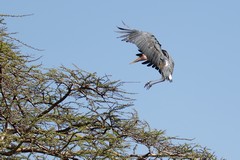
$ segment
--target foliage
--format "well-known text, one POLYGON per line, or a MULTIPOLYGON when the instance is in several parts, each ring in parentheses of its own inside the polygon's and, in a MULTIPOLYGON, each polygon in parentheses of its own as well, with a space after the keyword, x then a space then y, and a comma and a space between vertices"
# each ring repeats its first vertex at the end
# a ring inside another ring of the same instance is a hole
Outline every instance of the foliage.
POLYGON ((64 159, 139 159, 161 158, 178 159, 216 159, 216 157, 205 148, 195 144, 190 144, 189 141, 183 141, 173 137, 167 137, 162 130, 151 129, 147 122, 141 121, 136 112, 132 108, 134 100, 130 98, 131 94, 121 89, 121 87, 124 83, 120 81, 112 81, 110 76, 99 76, 95 73, 89 73, 78 68, 70 69, 63 66, 57 69, 47 69, 35 64, 35 60, 29 56, 24 55, 17 51, 17 47, 13 44, 15 40, 7 33, 2 17, 0 32, 0 156, 4 159, 10 158, 15 159, 28 159, 32 158, 39 159, 59 158, 64 159))

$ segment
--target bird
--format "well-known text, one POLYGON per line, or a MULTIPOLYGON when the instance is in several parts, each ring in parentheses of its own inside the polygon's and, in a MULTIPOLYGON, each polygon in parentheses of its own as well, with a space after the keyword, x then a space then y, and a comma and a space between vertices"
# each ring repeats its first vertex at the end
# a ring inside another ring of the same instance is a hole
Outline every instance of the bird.
POLYGON ((138 62, 143 61, 142 64, 144 64, 157 70, 158 70, 161 75, 161 79, 153 80, 147 82, 144 87, 149 90, 153 85, 164 81, 167 80, 172 83, 172 76, 174 68, 174 61, 170 55, 166 50, 162 49, 161 45, 154 35, 148 32, 142 31, 136 29, 132 29, 127 26, 124 24, 126 26, 125 28, 121 27, 116 27, 120 30, 116 31, 122 35, 117 38, 121 38, 122 40, 123 41, 135 44, 138 48, 139 53, 135 55, 139 57, 130 63, 134 63, 138 62))

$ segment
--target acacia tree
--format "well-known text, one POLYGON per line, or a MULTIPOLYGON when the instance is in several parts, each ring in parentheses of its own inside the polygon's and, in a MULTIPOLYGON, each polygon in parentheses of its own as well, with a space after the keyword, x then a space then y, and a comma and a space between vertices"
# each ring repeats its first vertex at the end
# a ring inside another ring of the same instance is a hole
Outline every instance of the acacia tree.
POLYGON ((46 69, 39 65, 33 65, 37 63, 32 57, 21 54, 19 50, 14 44, 21 42, 13 38, 7 33, 5 25, 0 15, 1 20, 0 37, 0 155, 2 159, 49 159, 58 158, 66 160, 71 159, 143 159, 157 158, 180 159, 216 159, 216 157, 205 148, 187 141, 180 140, 174 137, 169 137, 165 135, 164 131, 150 128, 147 122, 140 120, 136 111, 132 109, 134 99, 128 98, 132 95, 122 89, 123 82, 111 80, 109 75, 99 76, 94 73, 89 73, 78 68, 70 69, 63 66, 56 69, 46 69))

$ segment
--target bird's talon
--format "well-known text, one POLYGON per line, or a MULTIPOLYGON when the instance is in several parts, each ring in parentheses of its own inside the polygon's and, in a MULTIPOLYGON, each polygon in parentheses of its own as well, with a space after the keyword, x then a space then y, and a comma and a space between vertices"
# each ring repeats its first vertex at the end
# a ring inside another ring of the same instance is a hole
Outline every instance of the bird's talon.
POLYGON ((152 81, 150 81, 146 83, 144 87, 144 88, 149 89, 152 87, 151 82, 152 81))

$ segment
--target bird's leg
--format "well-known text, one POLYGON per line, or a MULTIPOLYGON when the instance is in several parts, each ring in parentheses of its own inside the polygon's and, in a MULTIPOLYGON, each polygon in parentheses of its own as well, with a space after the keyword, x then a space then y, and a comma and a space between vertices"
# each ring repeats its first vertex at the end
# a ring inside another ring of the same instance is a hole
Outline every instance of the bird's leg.
POLYGON ((161 79, 150 81, 147 82, 144 87, 147 89, 149 89, 155 84, 165 81, 165 79, 163 78, 161 79))

